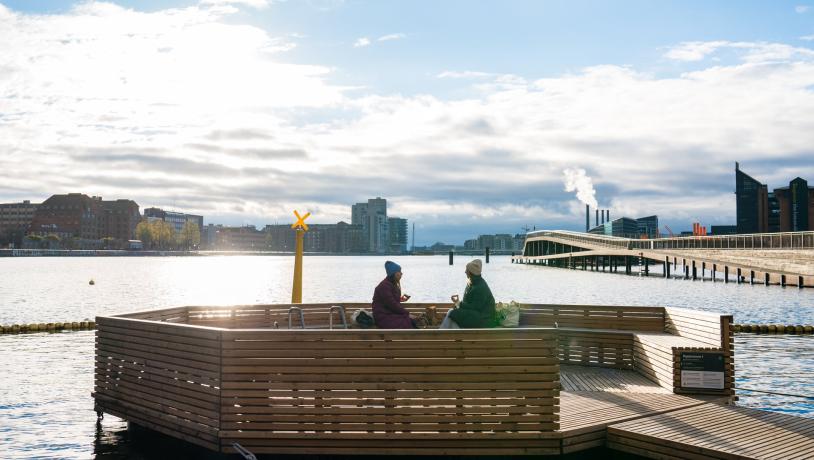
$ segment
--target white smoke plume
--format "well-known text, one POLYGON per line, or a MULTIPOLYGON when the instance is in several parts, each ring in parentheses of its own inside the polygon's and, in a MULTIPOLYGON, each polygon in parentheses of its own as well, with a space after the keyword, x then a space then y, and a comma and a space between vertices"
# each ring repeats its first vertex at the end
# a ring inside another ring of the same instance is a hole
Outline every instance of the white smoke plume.
POLYGON ((565 191, 570 192, 576 191, 577 198, 582 202, 589 205, 596 210, 599 207, 595 196, 595 192, 591 178, 587 176, 585 170, 580 168, 568 168, 563 171, 563 179, 565 186, 565 191))

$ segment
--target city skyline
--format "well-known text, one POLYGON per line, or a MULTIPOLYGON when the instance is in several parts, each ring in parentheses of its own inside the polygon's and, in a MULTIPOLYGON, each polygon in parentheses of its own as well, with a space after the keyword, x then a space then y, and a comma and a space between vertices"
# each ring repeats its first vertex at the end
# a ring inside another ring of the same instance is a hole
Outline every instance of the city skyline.
POLYGON ((788 177, 814 177, 814 48, 814 11, 804 2, 713 4, 706 2, 666 2, 655 8, 639 1, 624 4, 531 2, 489 3, 403 3, 394 16, 393 5, 351 1, 269 2, 262 0, 82 3, 67 1, 24 2, 0 0, 0 102, 0 202, 43 201, 51 194, 81 191, 90 195, 128 197, 140 203, 207 216, 209 222, 238 225, 289 221, 291 209, 309 209, 315 223, 350 221, 347 205, 378 195, 393 201, 392 213, 416 223, 416 246, 463 241, 481 233, 518 233, 523 226, 582 230, 585 206, 564 185, 565 170, 583 170, 592 181, 600 207, 612 210, 614 216, 656 215, 678 232, 697 220, 708 226, 735 223, 734 162, 772 188, 788 185, 788 177))

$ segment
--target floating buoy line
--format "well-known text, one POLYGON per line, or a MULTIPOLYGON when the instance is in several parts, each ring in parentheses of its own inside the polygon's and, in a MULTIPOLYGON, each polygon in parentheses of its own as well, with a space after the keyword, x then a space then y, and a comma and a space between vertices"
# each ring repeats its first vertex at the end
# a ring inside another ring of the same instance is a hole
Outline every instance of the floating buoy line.
POLYGON ((734 332, 747 333, 770 334, 792 334, 799 335, 814 334, 814 326, 810 325, 794 325, 772 324, 735 324, 733 327, 734 332))
POLYGON ((0 326, 0 334, 16 334, 27 333, 50 332, 93 330, 96 325, 94 321, 82 321, 80 322, 65 322, 43 323, 18 324, 6 325, 0 326))

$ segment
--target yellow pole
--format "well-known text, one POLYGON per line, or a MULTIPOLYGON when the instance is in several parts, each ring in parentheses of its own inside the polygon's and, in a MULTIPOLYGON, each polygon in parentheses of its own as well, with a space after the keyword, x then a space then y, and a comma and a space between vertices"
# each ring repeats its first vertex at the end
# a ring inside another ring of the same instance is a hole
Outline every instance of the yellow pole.
POLYGON ((295 261, 292 294, 292 303, 299 304, 297 303, 302 303, 302 296, 303 252, 303 242, 304 230, 300 228, 296 228, 296 246, 295 261))

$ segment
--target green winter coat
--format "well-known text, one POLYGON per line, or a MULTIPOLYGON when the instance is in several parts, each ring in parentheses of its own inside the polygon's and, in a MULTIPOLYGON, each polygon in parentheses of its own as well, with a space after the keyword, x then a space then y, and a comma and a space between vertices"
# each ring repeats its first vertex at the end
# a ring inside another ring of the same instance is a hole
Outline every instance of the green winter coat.
POLYGON ((495 300, 485 280, 480 276, 476 275, 472 275, 470 284, 465 289, 463 298, 458 307, 450 312, 450 317, 462 328, 489 328, 495 326, 495 300))

